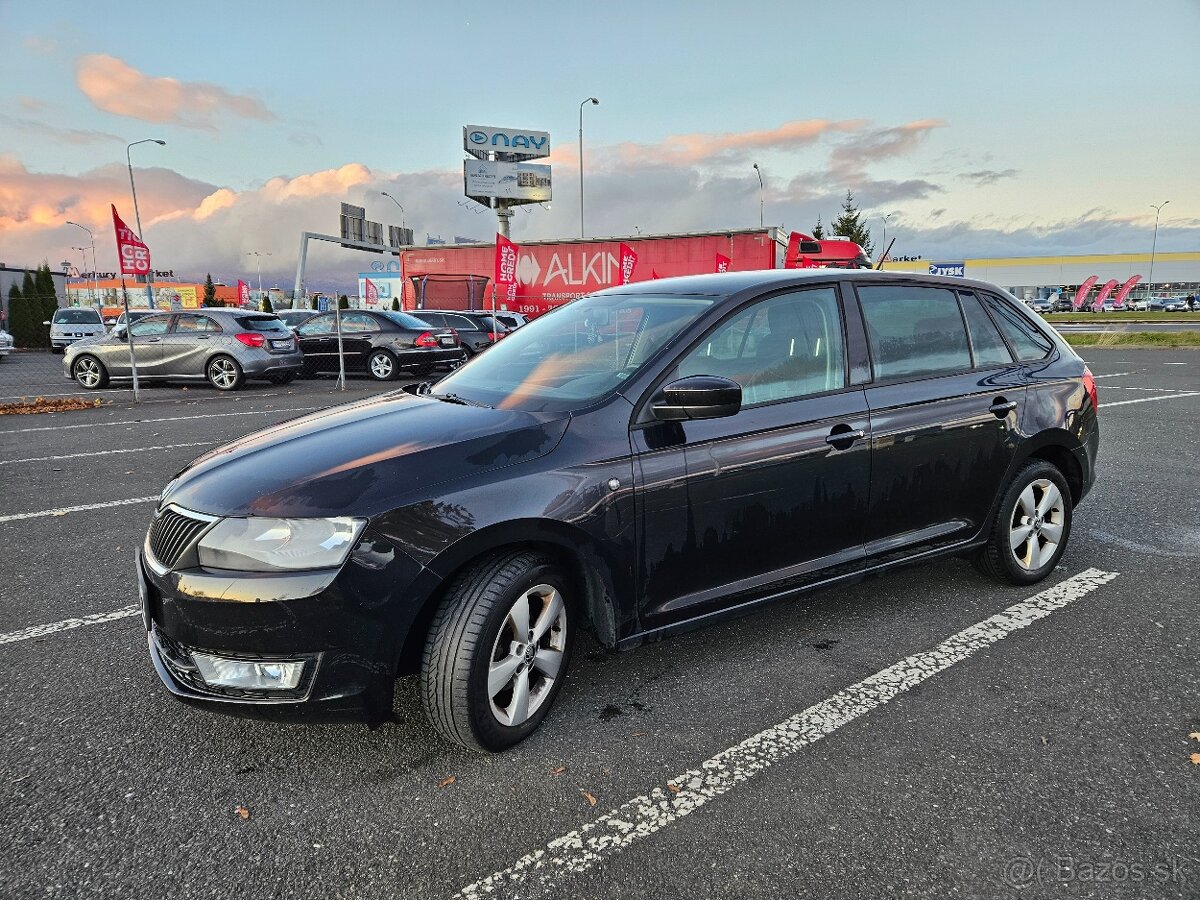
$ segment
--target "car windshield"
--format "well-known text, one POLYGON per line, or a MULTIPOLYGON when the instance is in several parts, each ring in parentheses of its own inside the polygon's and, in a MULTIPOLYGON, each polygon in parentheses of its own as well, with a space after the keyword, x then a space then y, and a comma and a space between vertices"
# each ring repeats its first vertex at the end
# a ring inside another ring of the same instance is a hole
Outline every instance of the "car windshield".
POLYGON ((716 302, 714 297, 623 293, 585 297, 559 308, 514 332, 471 363, 437 383, 432 395, 450 395, 494 407, 530 411, 566 411, 586 407, 617 388, 716 302))
POLYGON ((70 309, 61 309, 55 312, 52 321, 57 324, 101 324, 100 314, 95 309, 72 308, 70 309))
POLYGON ((422 320, 414 316, 398 311, 383 311, 380 313, 395 322, 405 329, 424 331, 430 328, 429 324, 422 320))

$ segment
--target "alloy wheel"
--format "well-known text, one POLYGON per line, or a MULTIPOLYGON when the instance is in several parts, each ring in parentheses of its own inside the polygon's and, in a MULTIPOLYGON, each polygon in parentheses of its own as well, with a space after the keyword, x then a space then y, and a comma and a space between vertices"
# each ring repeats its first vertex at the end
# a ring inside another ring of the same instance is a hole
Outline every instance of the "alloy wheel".
POLYGON ((557 589, 547 584, 539 584, 523 593, 509 610, 494 643, 489 660, 487 692, 492 713, 499 722, 507 726, 519 726, 533 716, 549 696, 561 670, 567 638, 567 613, 565 604, 557 589))
POLYGON ((75 372, 77 381, 86 388, 93 389, 97 387, 101 380, 101 373, 100 364, 90 357, 81 357, 75 364, 75 372))
POLYGON ((371 357, 369 362, 371 374, 378 380, 387 380, 391 378, 395 367, 391 357, 385 353, 378 353, 371 357))
POLYGON ((1040 478, 1031 482, 1018 497, 1010 524, 1009 542, 1013 557, 1019 566, 1026 571, 1034 571, 1044 566, 1052 559, 1062 540, 1065 520, 1065 504, 1063 496, 1058 487, 1049 479, 1040 478))
POLYGON ((230 389, 235 386, 238 380, 238 371, 236 363, 226 358, 217 358, 210 363, 209 372, 210 378, 214 385, 223 390, 230 389))

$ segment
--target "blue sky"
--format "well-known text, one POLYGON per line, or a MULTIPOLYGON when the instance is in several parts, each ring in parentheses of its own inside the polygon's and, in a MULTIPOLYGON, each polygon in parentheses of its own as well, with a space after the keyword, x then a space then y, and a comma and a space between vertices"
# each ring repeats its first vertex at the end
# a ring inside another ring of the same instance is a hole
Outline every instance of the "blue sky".
MULTIPOLYGON (((836 213, 838 197, 851 188, 869 214, 888 214, 897 253, 961 256, 1141 250, 1153 226, 1152 204, 1167 199, 1158 249, 1197 249, 1200 237, 1200 2, 1167 0, 1148 5, 1109 2, 856 4, 850 13, 793 3, 261 3, 162 4, 128 0, 110 9, 78 2, 0 2, 0 242, 24 256, 57 257, 74 241, 65 219, 95 218, 105 196, 128 208, 118 177, 126 141, 160 136, 168 145, 134 147, 145 231, 159 264, 190 272, 241 273, 248 249, 270 250, 272 277, 293 267, 299 229, 332 230, 339 198, 367 204, 369 216, 399 223, 381 189, 397 194, 416 233, 490 237, 495 220, 469 210, 461 195, 461 127, 467 123, 547 129, 555 150, 555 201, 516 217, 515 239, 577 235, 577 141, 579 101, 594 94, 602 103, 584 110, 589 233, 597 235, 757 225, 758 187, 752 162, 765 173, 767 222, 801 230, 836 213), (132 84, 153 102, 139 106, 127 98, 132 84)), ((362 258, 331 250, 315 260, 331 279, 356 270, 362 258)))

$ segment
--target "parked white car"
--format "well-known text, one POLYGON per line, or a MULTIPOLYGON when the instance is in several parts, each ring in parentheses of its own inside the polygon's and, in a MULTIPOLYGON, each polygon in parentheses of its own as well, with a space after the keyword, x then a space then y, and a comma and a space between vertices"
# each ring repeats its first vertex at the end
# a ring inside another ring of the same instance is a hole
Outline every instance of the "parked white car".
POLYGON ((56 310, 51 320, 43 323, 50 326, 51 347, 54 352, 60 352, 80 339, 105 335, 106 331, 100 312, 96 308, 86 307, 70 307, 56 310))
POLYGON ((2 328, 0 328, 0 360, 2 360, 13 350, 13 340, 10 334, 2 328))

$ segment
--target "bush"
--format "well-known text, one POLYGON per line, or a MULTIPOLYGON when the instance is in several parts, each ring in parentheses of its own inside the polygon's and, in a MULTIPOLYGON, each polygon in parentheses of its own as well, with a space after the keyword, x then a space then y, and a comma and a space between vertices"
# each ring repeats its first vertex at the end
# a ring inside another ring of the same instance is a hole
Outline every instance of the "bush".
POLYGON ((390 309, 393 311, 400 311, 401 307, 398 298, 393 298, 390 309))
POLYGON ((274 313, 274 308, 269 296, 264 294, 261 300, 261 311, 265 313, 274 313))
POLYGON ((48 329, 40 323, 44 322, 42 306, 39 297, 27 297, 23 295, 10 299, 10 326, 15 346, 30 349, 43 349, 49 346, 48 329))
POLYGON ((349 308, 348 296, 343 294, 339 296, 337 305, 339 309, 344 310, 349 308))

